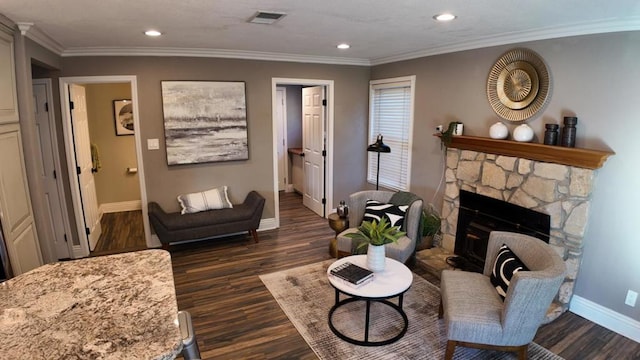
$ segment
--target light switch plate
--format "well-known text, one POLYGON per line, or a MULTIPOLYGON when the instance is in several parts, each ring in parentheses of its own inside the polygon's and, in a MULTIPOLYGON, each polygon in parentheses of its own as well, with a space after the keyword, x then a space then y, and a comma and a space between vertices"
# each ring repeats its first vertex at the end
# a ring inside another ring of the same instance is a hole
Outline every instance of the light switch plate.
POLYGON ((629 289, 626 297, 625 302, 626 305, 634 307, 635 306, 638 294, 637 292, 630 290, 629 289))
POLYGON ((147 144, 148 150, 158 150, 159 148, 159 139, 155 138, 157 139, 147 139, 147 144))

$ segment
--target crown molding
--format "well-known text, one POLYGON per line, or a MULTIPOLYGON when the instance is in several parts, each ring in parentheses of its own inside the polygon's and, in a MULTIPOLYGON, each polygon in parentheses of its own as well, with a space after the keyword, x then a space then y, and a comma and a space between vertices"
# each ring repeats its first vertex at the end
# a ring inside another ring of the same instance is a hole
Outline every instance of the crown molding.
POLYGON ((22 23, 16 23, 22 35, 27 37, 48 50, 56 54, 61 56, 63 54, 64 48, 61 44, 45 33, 32 23, 20 22, 22 23))
POLYGON ((280 61, 306 63, 314 63, 340 65, 368 66, 372 65, 368 59, 313 56, 282 53, 277 53, 235 50, 191 48, 156 48, 134 47, 96 47, 94 48, 70 48, 63 51, 61 55, 65 57, 94 56, 168 56, 191 57, 201 57, 222 58, 273 61, 280 61))
POLYGON ((432 48, 408 53, 373 59, 369 60, 372 66, 401 61, 468 50, 533 41, 584 35, 604 33, 632 31, 640 30, 640 17, 634 19, 625 21, 614 20, 584 23, 571 26, 552 27, 540 30, 530 31, 515 32, 501 36, 494 36, 468 42, 462 42, 445 46, 432 48))
POLYGON ((191 48, 116 47, 95 47, 71 48, 65 49, 61 44, 32 24, 28 23, 22 23, 21 31, 30 39, 47 49, 60 56, 66 57, 89 56, 145 56, 202 57, 307 63, 361 66, 372 66, 425 57, 475 49, 541 40, 601 33, 632 31, 640 30, 640 16, 626 21, 612 20, 575 24, 571 26, 552 27, 540 30, 516 32, 500 36, 487 37, 483 39, 458 43, 390 56, 372 59, 317 56, 281 53, 217 49, 191 48))

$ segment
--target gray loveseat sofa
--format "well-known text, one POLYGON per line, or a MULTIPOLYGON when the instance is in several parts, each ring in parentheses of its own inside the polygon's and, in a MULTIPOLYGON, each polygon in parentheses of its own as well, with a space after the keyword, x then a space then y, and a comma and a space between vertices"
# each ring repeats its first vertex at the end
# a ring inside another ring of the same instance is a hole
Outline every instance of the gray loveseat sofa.
POLYGON ((242 204, 234 204, 232 208, 217 209, 188 214, 183 214, 179 212, 167 213, 156 202, 149 202, 148 207, 149 218, 152 226, 161 242, 164 249, 168 248, 170 243, 188 240, 206 239, 216 236, 225 235, 247 231, 251 234, 255 242, 259 241, 257 233, 264 206, 265 199, 255 191, 250 191, 242 204))

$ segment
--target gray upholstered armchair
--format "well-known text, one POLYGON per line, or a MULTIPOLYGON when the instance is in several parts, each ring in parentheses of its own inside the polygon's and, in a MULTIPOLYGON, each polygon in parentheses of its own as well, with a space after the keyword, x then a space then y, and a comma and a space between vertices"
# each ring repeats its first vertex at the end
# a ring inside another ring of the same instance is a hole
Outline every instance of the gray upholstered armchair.
POLYGON ((461 346, 517 352, 520 360, 527 359, 528 344, 532 341, 541 323, 564 278, 565 264, 559 255, 547 244, 536 238, 520 234, 505 232, 491 232, 489 241, 483 274, 460 271, 446 270, 442 272, 441 283, 441 310, 447 329, 447 346, 445 359, 452 359, 456 346, 461 346), (490 278, 499 249, 505 243, 529 270, 515 272, 508 286, 504 302, 491 282, 490 278))
MULTIPOLYGON (((346 234, 356 232, 363 220, 367 200, 376 200, 384 203, 388 203, 396 193, 389 191, 368 190, 358 192, 351 194, 348 201, 349 209, 349 228, 344 231, 337 236, 337 243, 338 257, 346 256, 352 254, 352 239, 346 236, 346 234)), ((418 238, 422 235, 418 233, 421 220, 423 205, 423 201, 412 194, 406 192, 417 199, 409 204, 411 204, 406 213, 404 230, 407 234, 401 238, 395 243, 385 245, 385 256, 404 263, 414 254, 418 238)))

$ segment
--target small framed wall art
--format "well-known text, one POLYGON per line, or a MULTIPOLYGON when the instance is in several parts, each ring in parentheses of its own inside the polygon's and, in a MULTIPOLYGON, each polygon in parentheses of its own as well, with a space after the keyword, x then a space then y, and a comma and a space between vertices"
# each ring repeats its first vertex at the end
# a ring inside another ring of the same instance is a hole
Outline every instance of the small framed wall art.
POLYGON ((219 81, 161 81, 166 150, 168 165, 190 164, 242 160, 248 159, 247 116, 246 107, 245 82, 219 81))
POLYGON ((134 127, 133 110, 132 103, 130 99, 120 99, 113 101, 114 115, 114 121, 116 133, 117 136, 128 135, 134 135, 134 127))

